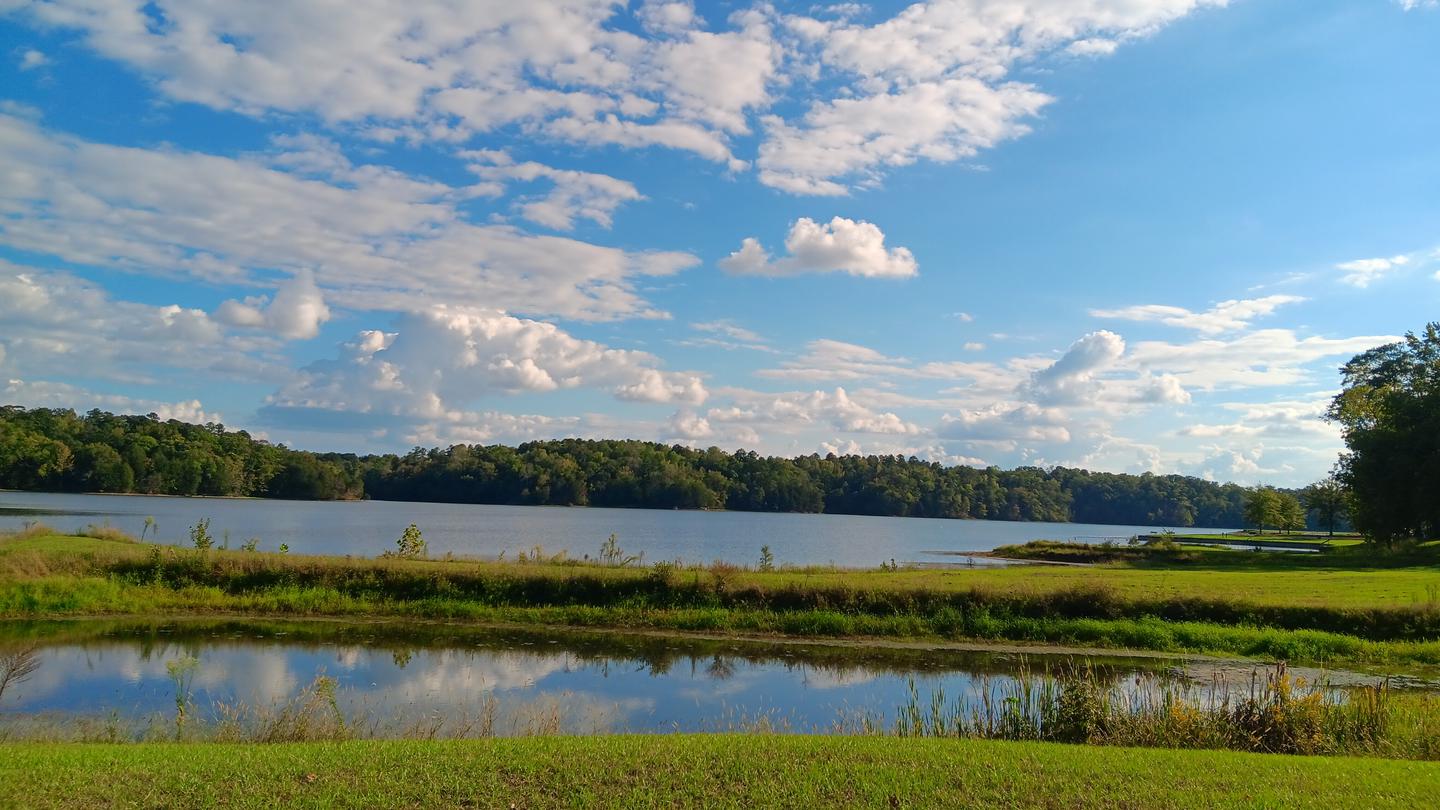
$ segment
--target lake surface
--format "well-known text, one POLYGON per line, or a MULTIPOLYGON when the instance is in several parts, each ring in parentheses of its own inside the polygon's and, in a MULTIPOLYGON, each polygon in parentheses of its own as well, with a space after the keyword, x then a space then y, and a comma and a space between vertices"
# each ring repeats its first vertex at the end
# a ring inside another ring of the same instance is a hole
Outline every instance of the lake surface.
POLYGON ((1043 673, 1084 664, 1120 690, 1134 688, 1140 675, 1202 686, 1222 679, 1243 689, 1255 665, 1152 658, 1079 658, 1067 655, 873 648, 609 634, 575 634, 404 624, 347 625, 325 622, 256 623, 193 619, 169 623, 11 622, 0 627, 0 646, 39 637, 40 666, 33 676, 0 696, 0 730, 41 717, 57 729, 105 717, 131 735, 173 728, 176 688, 168 665, 189 659, 196 660, 188 689, 197 719, 214 723, 229 705, 276 712, 321 675, 337 680, 336 705, 350 725, 364 724, 372 736, 400 736, 429 726, 440 736, 473 735, 481 718, 491 717, 493 734, 715 731, 757 726, 807 733, 833 731, 864 717, 887 728, 913 692, 924 709, 938 691, 950 701, 1008 694, 1021 682, 1036 683, 1043 673))
MULTIPOLYGON (((886 561, 955 562, 954 552, 982 551, 1035 539, 1098 541, 1158 531, 1167 527, 794 514, 473 505, 374 501, 328 502, 0 492, 0 529, 18 528, 33 520, 67 530, 107 523, 139 537, 149 516, 155 519, 159 541, 185 544, 189 527, 207 517, 218 543, 227 535, 233 548, 254 536, 262 549, 273 550, 283 543, 296 553, 374 555, 393 548, 403 529, 412 522, 421 528, 431 555, 508 556, 540 546, 549 554, 564 551, 573 557, 594 556, 611 532, 628 554, 644 553, 644 561, 671 560, 705 564, 718 559, 737 564, 755 564, 761 545, 769 545, 779 564, 875 567, 886 561)), ((1194 531, 1226 531, 1212 527, 1194 531)))

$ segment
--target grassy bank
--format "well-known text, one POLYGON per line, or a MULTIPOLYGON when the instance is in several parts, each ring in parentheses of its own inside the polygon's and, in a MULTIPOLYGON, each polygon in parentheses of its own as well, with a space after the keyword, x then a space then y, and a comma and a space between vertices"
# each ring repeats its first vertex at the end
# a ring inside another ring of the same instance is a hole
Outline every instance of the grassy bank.
POLYGON ((280 745, 0 745, 0 805, 35 807, 158 806, 299 807, 527 807, 634 806, 1097 807, 1269 807, 1425 807, 1440 788, 1440 766, 1383 760, 1113 748, 956 740, 720 735, 492 740, 473 742, 363 742, 280 745))
POLYGON ((121 540, 37 535, 0 542, 0 616, 25 617, 110 614, 155 615, 226 613, 273 616, 419 617, 445 620, 811 636, 870 636, 900 638, 969 638, 1248 655, 1311 661, 1440 663, 1440 572, 1412 557, 1365 558, 1339 553, 1311 561, 1240 552, 1207 552, 1200 561, 1144 561, 1095 567, 872 571, 814 569, 759 572, 722 565, 686 568, 663 564, 643 568, 550 562, 516 563, 310 557, 214 550, 206 552, 138 544, 121 540))

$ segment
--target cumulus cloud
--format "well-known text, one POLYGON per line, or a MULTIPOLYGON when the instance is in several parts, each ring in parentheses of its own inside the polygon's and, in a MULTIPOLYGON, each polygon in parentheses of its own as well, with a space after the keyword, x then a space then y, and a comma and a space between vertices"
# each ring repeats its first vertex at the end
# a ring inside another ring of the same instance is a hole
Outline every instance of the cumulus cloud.
POLYGON ((266 329, 286 339, 306 339, 316 337, 321 325, 330 319, 330 312, 324 301, 322 294, 309 271, 302 271, 279 286, 273 300, 250 298, 242 302, 227 299, 215 312, 215 319, 232 326, 249 328, 266 329))
POLYGON ((427 311, 405 314, 397 318, 393 332, 365 331, 345 347, 339 359, 313 364, 271 398, 272 408, 321 410, 394 416, 416 420, 444 420, 473 409, 473 405, 486 397, 527 392, 545 392, 583 387, 605 390, 622 400, 698 405, 708 397, 702 381, 697 375, 661 371, 657 359, 647 353, 616 349, 574 337, 553 324, 482 310, 440 306, 427 311))
POLYGON ((1406 255, 1398 255, 1386 258, 1382 257, 1354 260, 1337 264, 1336 269, 1343 271, 1340 282, 1362 289, 1398 268, 1408 265, 1411 259, 1406 255))
POLYGON ((1100 390, 1098 375, 1114 367, 1125 351, 1125 341, 1117 334, 1103 330, 1086 335, 1073 343, 1062 357, 1049 366, 1034 373, 1024 388, 1026 394, 1041 404, 1072 404, 1092 402, 1100 390))
POLYGON ((807 218, 799 218, 791 227, 785 241, 788 256, 772 260, 756 238, 745 238, 740 248, 718 263, 721 268, 735 274, 780 276, 808 273, 839 272, 862 277, 903 278, 915 276, 919 268, 911 252, 905 247, 886 248, 884 234, 877 225, 864 221, 856 221, 837 216, 824 225, 807 218))
POLYGON ((1223 301, 1203 312, 1196 312, 1181 307, 1155 304, 1133 306, 1117 309, 1091 309, 1092 317, 1143 322, 1157 322, 1176 327, 1194 330, 1207 335, 1236 331, 1248 328, 1253 320, 1271 314, 1281 306, 1306 301, 1303 297, 1291 295, 1273 295, 1260 298, 1223 301))

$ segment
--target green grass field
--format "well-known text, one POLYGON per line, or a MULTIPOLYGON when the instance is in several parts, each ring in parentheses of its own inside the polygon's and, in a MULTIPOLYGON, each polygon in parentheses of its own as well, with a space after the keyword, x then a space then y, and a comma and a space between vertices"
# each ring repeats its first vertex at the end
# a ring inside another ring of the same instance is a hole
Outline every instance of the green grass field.
POLYGON ((0 805, 41 808, 144 807, 678 807, 827 807, 1370 808, 1430 806, 1440 789, 1440 765, 1385 760, 1115 748, 959 740, 743 735, 513 739, 460 742, 369 741, 328 744, 237 745, 0 745, 0 805))
POLYGON ((1371 556, 1358 550, 1308 556, 1225 551, 1192 555, 1193 559, 1140 561, 1087 567, 1039 566, 853 572, 823 568, 761 572, 720 565, 701 568, 604 566, 595 564, 337 558, 213 550, 208 553, 109 539, 34 534, 0 541, 0 617, 215 614, 421 618, 458 621, 823 637, 851 636, 997 640, 1255 656, 1299 661, 1440 664, 1440 580, 1431 549, 1407 556, 1371 556))

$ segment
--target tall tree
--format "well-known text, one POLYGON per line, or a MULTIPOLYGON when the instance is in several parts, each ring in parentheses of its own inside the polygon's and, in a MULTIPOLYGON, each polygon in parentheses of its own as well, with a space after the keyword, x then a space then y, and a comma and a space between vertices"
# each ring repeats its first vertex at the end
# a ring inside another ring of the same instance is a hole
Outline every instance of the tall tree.
POLYGON ((1440 323, 1430 323, 1420 334, 1410 333, 1401 341, 1378 347, 1356 356, 1342 367, 1343 389, 1332 401, 1327 417, 1341 426, 1348 451, 1341 459, 1338 476, 1352 494, 1351 508, 1354 525, 1374 541, 1388 545, 1400 539, 1426 539, 1440 534, 1440 323))
POLYGON ((1320 526, 1326 529, 1329 535, 1333 536, 1337 525, 1348 518, 1348 494, 1340 481, 1333 475, 1309 486, 1300 493, 1300 501, 1308 513, 1315 515, 1320 526))
POLYGON ((1263 533, 1268 526, 1279 526, 1280 510, 1277 494, 1273 488, 1265 487, 1256 487, 1247 494, 1245 502, 1244 511, 1246 523, 1258 529, 1263 533))

